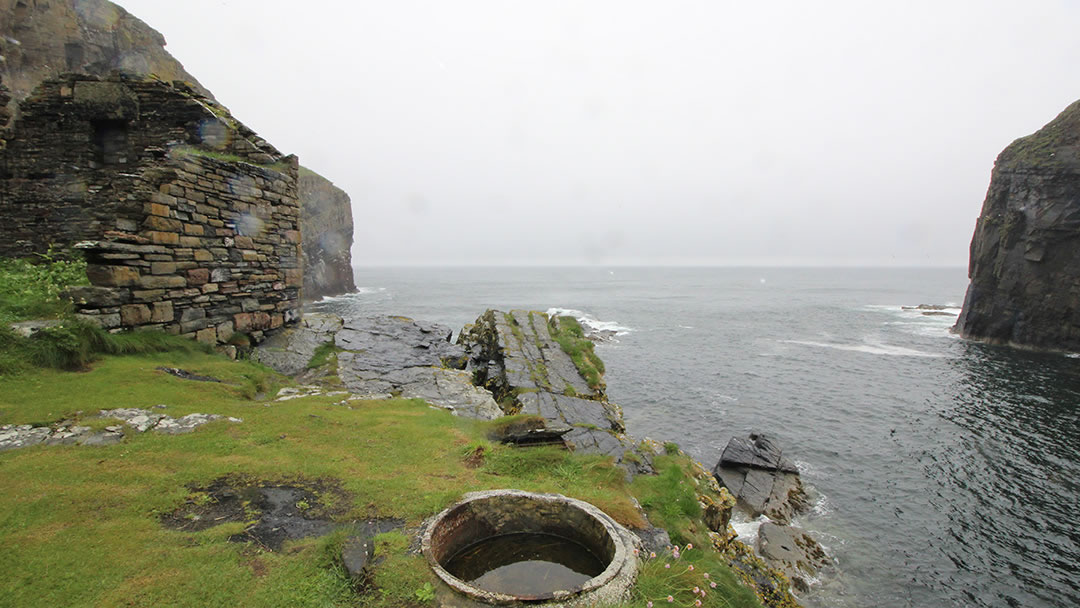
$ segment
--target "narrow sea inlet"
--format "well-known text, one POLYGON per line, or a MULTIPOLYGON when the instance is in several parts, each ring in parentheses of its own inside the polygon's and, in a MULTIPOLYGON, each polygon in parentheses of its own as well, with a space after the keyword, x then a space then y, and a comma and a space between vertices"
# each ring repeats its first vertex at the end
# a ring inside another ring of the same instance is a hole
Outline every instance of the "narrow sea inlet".
POLYGON ((596 349, 605 362, 609 397, 623 407, 630 435, 674 442, 711 468, 730 438, 761 429, 777 436, 813 491, 813 511, 796 522, 814 535, 836 560, 802 600, 806 606, 1074 606, 1080 604, 1080 530, 1075 520, 1080 474, 1080 359, 1058 354, 1037 354, 961 341, 948 332, 968 281, 964 269, 581 268, 358 269, 359 293, 318 302, 311 308, 345 315, 400 314, 461 328, 487 309, 567 309, 615 335, 596 349), (944 305, 945 316, 903 306, 944 305))

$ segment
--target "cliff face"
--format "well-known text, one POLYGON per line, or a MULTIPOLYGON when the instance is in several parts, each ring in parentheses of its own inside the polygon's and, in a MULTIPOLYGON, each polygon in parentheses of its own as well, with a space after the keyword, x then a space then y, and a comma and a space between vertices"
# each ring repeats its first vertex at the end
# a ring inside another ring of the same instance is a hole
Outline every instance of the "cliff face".
POLYGON ((116 69, 142 77, 152 74, 165 81, 182 80, 203 96, 211 96, 164 48, 165 40, 162 35, 122 8, 106 0, 81 0, 77 2, 58 2, 54 0, 0 0, 0 55, 5 59, 0 64, 0 75, 15 101, 23 99, 44 80, 65 72, 86 73, 100 76, 116 69))
POLYGON ((1080 104, 1078 100, 1038 132, 1014 142, 999 155, 971 245, 969 271, 971 281, 956 328, 965 337, 1038 348, 1080 351, 1080 104))
POLYGON ((323 177, 307 169, 302 169, 299 181, 299 192, 302 203, 301 220, 301 231, 303 235, 302 261, 304 270, 303 295, 306 300, 314 300, 325 296, 355 291, 350 251, 353 240, 353 225, 350 200, 347 194, 323 177))
MULTIPOLYGON (((165 37, 120 7, 107 0, 80 0, 76 2, 49 0, 0 0, 0 130, 8 125, 20 102, 43 81, 70 72, 102 76, 116 70, 140 77, 152 76, 167 82, 181 80, 198 94, 213 99, 212 95, 165 50, 165 37)), ((304 171, 301 184, 305 300, 354 290, 351 266, 352 219, 348 195, 318 175, 304 171)))

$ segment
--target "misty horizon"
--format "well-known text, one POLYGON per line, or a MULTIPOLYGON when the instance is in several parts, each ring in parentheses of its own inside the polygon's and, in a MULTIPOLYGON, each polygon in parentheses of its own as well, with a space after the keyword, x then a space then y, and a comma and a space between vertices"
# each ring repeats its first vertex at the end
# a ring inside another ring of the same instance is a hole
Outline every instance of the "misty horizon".
POLYGON ((997 154, 1012 141, 1037 130, 1080 96, 1080 83, 1068 77, 1080 56, 1072 25, 1080 21, 1080 6, 1047 1, 1017 5, 1007 2, 909 3, 900 9, 849 2, 754 5, 682 2, 660 6, 641 2, 548 3, 540 7, 499 2, 354 4, 195 0, 181 4, 128 0, 120 4, 166 36, 169 51, 243 123, 350 194, 355 222, 354 266, 588 265, 733 266, 967 266, 968 248, 997 154))

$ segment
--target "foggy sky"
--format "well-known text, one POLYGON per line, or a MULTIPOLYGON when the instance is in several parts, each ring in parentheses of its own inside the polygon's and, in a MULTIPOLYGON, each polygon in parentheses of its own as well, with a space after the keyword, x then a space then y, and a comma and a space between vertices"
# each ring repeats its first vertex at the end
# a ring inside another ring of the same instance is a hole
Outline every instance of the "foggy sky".
POLYGON ((930 2, 680 1, 416 1, 120 0, 120 4, 165 35, 169 51, 245 124, 351 194, 356 227, 353 264, 725 264, 963 265, 996 155, 1012 140, 1037 130, 1080 96, 1080 4, 1067 0, 930 2))

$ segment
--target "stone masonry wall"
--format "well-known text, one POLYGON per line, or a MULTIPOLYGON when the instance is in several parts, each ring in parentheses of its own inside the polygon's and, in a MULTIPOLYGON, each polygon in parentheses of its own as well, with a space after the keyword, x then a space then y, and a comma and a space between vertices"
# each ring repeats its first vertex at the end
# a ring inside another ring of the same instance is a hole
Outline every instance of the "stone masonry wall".
POLYGON ((284 156, 230 116, 227 110, 180 83, 130 79, 116 73, 104 79, 83 75, 66 75, 44 83, 20 105, 20 117, 5 136, 6 148, 0 154, 0 256, 18 256, 46 250, 50 245, 74 245, 86 253, 91 286, 71 292, 80 315, 108 329, 147 328, 188 335, 209 343, 227 342, 236 331, 255 337, 299 318, 301 277, 297 158, 284 156))

